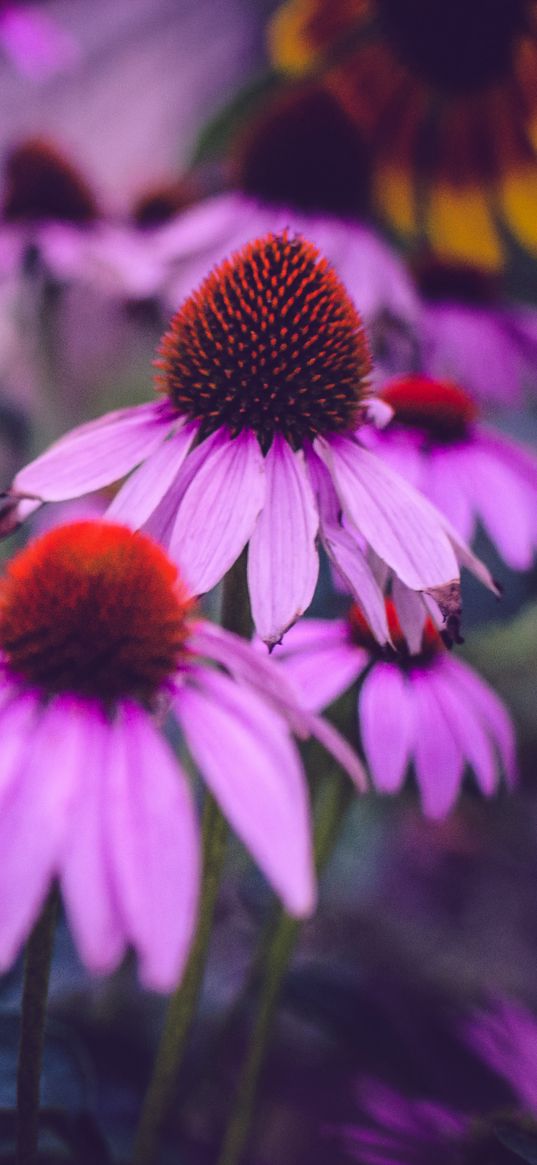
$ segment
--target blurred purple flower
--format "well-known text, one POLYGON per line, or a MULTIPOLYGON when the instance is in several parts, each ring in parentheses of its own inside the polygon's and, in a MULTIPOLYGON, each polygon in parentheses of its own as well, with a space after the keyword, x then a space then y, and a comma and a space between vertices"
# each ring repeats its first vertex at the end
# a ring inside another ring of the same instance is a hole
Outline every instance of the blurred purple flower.
POLYGON ((412 374, 390 381, 381 388, 380 398, 394 410, 392 419, 384 428, 364 435, 365 443, 418 490, 422 491, 449 520, 465 542, 473 538, 477 523, 481 522, 499 553, 513 570, 527 570, 531 566, 537 546, 537 459, 531 450, 479 423, 477 408, 465 391, 457 384, 412 374))
POLYGON ((515 1160, 534 1160, 535 1133, 524 1136, 528 1117, 537 1118, 537 1093, 534 1087, 537 1051, 537 1024, 533 1014, 514 1002, 500 998, 492 1001, 487 1008, 472 1014, 463 1027, 463 1036, 484 1067, 491 1069, 503 1086, 507 1084, 506 1097, 511 1093, 511 1103, 499 1111, 494 1101, 487 1106, 485 1097, 468 1096, 464 1112, 431 1095, 412 1096, 371 1077, 363 1077, 356 1084, 355 1095, 361 1114, 359 1121, 331 1131, 342 1141, 350 1156, 365 1165, 471 1165, 503 1165, 515 1160))
POLYGON ((455 802, 467 766, 472 769, 482 794, 489 796, 496 790, 501 767, 510 785, 516 780, 514 732, 507 710, 497 696, 468 665, 450 656, 431 620, 422 629, 421 644, 410 653, 404 639, 395 605, 389 600, 387 612, 392 647, 380 648, 358 607, 353 605, 347 620, 304 620, 291 630, 275 653, 304 703, 316 710, 323 709, 362 677, 358 699, 358 720, 362 747, 375 788, 382 793, 394 793, 401 789, 409 764, 413 762, 424 811, 429 817, 440 818, 448 813, 455 802))
POLYGON ((503 293, 496 277, 469 266, 448 265, 439 261, 424 260, 415 266, 415 299, 406 313, 387 309, 376 320, 372 337, 376 368, 375 385, 390 377, 411 371, 439 379, 448 379, 463 384, 472 397, 484 407, 519 405, 536 386, 535 369, 537 358, 537 312, 530 306, 510 302, 503 293))
POLYGON ((33 4, 25 4, 4 2, 0 9, 0 44, 13 65, 22 77, 38 82, 73 68, 78 60, 78 48, 76 38, 49 14, 33 4))

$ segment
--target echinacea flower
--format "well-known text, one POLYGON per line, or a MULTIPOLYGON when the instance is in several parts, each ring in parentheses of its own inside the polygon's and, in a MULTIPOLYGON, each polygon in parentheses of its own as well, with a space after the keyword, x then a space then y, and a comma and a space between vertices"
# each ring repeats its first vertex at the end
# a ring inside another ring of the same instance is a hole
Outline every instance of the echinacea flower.
POLYGON ((304 703, 316 710, 323 709, 359 679, 358 722, 362 746, 374 787, 385 794, 400 791, 409 765, 413 764, 425 814, 438 819, 447 814, 455 802, 467 766, 472 770, 482 794, 489 797, 496 790, 501 768, 511 786, 516 779, 514 735, 509 715, 499 698, 467 664, 451 657, 431 619, 424 623, 420 642, 411 654, 404 637, 395 604, 388 599, 387 614, 392 646, 381 649, 357 605, 352 605, 347 619, 333 620, 306 619, 293 628, 276 652, 286 675, 292 679, 304 703))
POLYGON ((368 434, 366 439, 371 448, 416 488, 422 491, 446 516, 464 540, 471 541, 478 521, 482 524, 499 553, 513 570, 527 570, 531 566, 537 546, 537 459, 530 449, 480 423, 477 405, 458 384, 420 375, 411 375, 393 379, 383 386, 379 397, 393 409, 393 417, 383 430, 368 434))
POLYGON ((307 784, 291 730, 303 736, 315 730, 360 784, 363 771, 347 745, 303 711, 269 659, 260 658, 246 643, 201 619, 174 565, 147 536, 112 523, 80 520, 41 535, 10 562, 0 586, 0 853, 0 967, 8 967, 28 933, 53 880, 59 883, 79 953, 91 972, 106 972, 116 966, 129 944, 138 952, 142 982, 158 990, 171 990, 182 971, 195 924, 199 869, 198 828, 187 776, 158 727, 168 709, 179 725, 187 748, 221 808, 291 912, 303 916, 313 909, 314 896, 307 784))
POLYGON ((433 596, 456 635, 460 610, 458 556, 492 586, 492 580, 435 509, 361 444, 357 431, 371 409, 388 408, 368 402, 365 388, 370 358, 360 318, 338 277, 312 244, 286 232, 257 240, 217 267, 179 309, 162 341, 159 359, 160 400, 116 412, 74 430, 18 474, 5 502, 4 531, 16 524, 20 508, 82 495, 131 474, 113 501, 107 516, 149 531, 178 560, 192 594, 202 594, 218 584, 249 542, 248 580, 253 616, 259 634, 269 645, 277 642, 311 602, 318 574, 317 533, 352 589, 360 595, 381 638, 388 639, 382 596, 363 551, 368 545, 407 587, 433 596), (337 523, 342 511, 346 529, 337 523))
POLYGON ((273 58, 282 69, 293 74, 322 71, 325 81, 370 140, 373 153, 373 198, 381 214, 410 241, 419 242, 425 236, 436 253, 496 268, 504 261, 501 228, 535 253, 537 246, 534 206, 537 184, 537 171, 534 154, 537 110, 537 5, 531 0, 492 4, 454 2, 440 5, 422 0, 287 0, 275 16, 269 33, 273 58))

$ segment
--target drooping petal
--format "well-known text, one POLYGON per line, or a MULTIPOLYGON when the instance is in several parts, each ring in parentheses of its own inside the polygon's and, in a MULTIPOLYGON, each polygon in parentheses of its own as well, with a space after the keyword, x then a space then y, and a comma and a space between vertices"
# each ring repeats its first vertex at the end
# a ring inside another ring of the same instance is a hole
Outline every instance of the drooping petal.
POLYGON ((93 491, 118 480, 157 449, 176 418, 158 401, 118 411, 79 427, 56 442, 46 451, 22 470, 16 477, 13 484, 14 492, 48 501, 61 501, 93 491))
POLYGON ((388 663, 376 663, 366 677, 361 688, 358 701, 358 714, 363 748, 375 786, 380 792, 392 793, 400 788, 409 760, 416 729, 411 691, 404 676, 396 665, 388 663))
MULTIPOLYGON (((205 655, 223 664, 240 684, 244 684, 247 691, 253 690, 261 696, 264 703, 269 702, 279 715, 283 717, 294 733, 303 739, 314 735, 362 790, 365 784, 365 775, 356 754, 337 730, 321 717, 312 712, 298 690, 292 678, 267 655, 262 655, 249 644, 237 637, 209 623, 201 623, 191 638, 191 646, 197 654, 205 655)), ((303 624, 299 623, 291 630, 290 635, 299 634, 303 624)))
POLYGON ((507 780, 511 786, 515 784, 517 779, 516 749, 514 728, 505 705, 484 679, 459 660, 452 657, 450 661, 450 670, 454 675, 460 691, 479 714, 498 750, 507 780))
POLYGON ((367 774, 354 749, 329 720, 313 713, 310 719, 310 727, 311 733, 331 756, 337 761, 340 766, 350 777, 360 792, 365 792, 368 787, 367 774))
POLYGON ((444 708, 449 714, 452 730, 458 741, 460 749, 473 770, 483 794, 490 796, 495 790, 498 780, 497 766, 491 741, 483 726, 478 712, 457 683, 458 672, 451 669, 451 660, 447 657, 435 668, 434 683, 437 693, 441 693, 441 701, 444 708))
POLYGON ((22 736, 19 715, 13 704, 3 712, 1 719, 7 751, 3 753, 2 764, 9 767, 11 778, 3 793, 0 817, 0 844, 2 889, 0 895, 0 969, 7 969, 38 915, 54 876, 59 870, 61 852, 71 821, 70 811, 80 767, 85 763, 87 743, 82 737, 79 719, 72 715, 71 701, 59 699, 42 709, 29 697, 22 715, 26 718, 26 737, 22 736))
POLYGON ((413 749, 417 777, 424 813, 433 818, 441 818, 449 812, 456 798, 462 778, 465 760, 450 725, 449 711, 444 709, 441 699, 430 682, 430 669, 422 671, 416 669, 410 673, 409 679, 414 707, 415 722, 418 727, 414 737, 413 749))
POLYGON ((107 842, 116 895, 126 932, 139 957, 141 980, 146 987, 162 991, 171 991, 179 980, 187 958, 196 920, 200 869, 197 821, 187 780, 170 748, 155 729, 148 715, 135 705, 129 703, 118 710, 108 755, 106 816, 107 842))
POLYGON ((418 590, 441 585, 458 578, 458 568, 454 552, 442 528, 442 520, 433 507, 377 457, 348 437, 339 436, 328 441, 318 438, 315 443, 316 450, 330 472, 344 512, 377 553, 410 588, 418 590))
POLYGON ((317 712, 327 707, 356 680, 368 661, 367 652, 349 642, 345 621, 340 620, 324 621, 307 619, 297 626, 297 630, 302 631, 304 625, 312 624, 311 633, 306 637, 301 635, 303 650, 294 642, 290 645, 289 652, 285 650, 288 639, 292 637, 294 627, 280 650, 276 649, 275 658, 293 682, 305 707, 317 712), (327 623, 332 632, 330 636, 324 633, 323 623, 327 623), (318 640, 314 639, 315 626, 320 624, 318 640))
POLYGON ((422 596, 407 587, 395 576, 392 581, 392 597, 396 610, 400 626, 411 654, 416 654, 420 652, 422 644, 423 631, 427 615, 426 607, 422 596))
POLYGON ((472 448, 467 467, 467 487, 471 491, 475 507, 488 534, 509 566, 515 570, 526 570, 532 565, 537 539, 537 528, 535 518, 537 503, 537 473, 533 482, 528 480, 517 464, 516 449, 511 451, 507 446, 489 451, 486 445, 477 445, 472 448))
POLYGON ((309 914, 314 907, 315 901, 310 819, 307 786, 298 752, 282 721, 261 699, 221 674, 207 670, 198 673, 199 687, 185 686, 177 696, 175 709, 192 755, 226 816, 292 914, 300 916, 309 914))
POLYGON ((115 893, 106 834, 106 807, 109 794, 108 779, 110 764, 114 762, 114 751, 111 747, 111 727, 100 708, 89 705, 83 714, 80 728, 83 750, 80 775, 73 805, 73 828, 69 833, 61 864, 61 887, 71 928, 82 960, 92 973, 105 974, 117 966, 127 946, 127 935, 115 893))
POLYGON ((432 451, 427 458, 424 493, 452 524, 464 540, 471 540, 475 524, 475 516, 472 504, 464 478, 464 470, 460 463, 462 454, 471 453, 473 447, 461 450, 457 447, 449 448, 432 451))
POLYGON ((196 425, 187 425, 180 428, 170 440, 165 440, 153 454, 147 458, 137 471, 130 476, 118 492, 106 512, 106 518, 111 521, 117 521, 136 529, 144 525, 164 497, 180 469, 198 430, 196 425))
MULTIPOLYGON (((194 595, 204 593, 216 585, 239 556, 251 534, 265 497, 264 460, 257 439, 251 432, 245 431, 232 440, 223 430, 219 442, 213 445, 182 497, 170 540, 170 554, 179 564, 185 579, 194 595)), ((202 445, 196 452, 201 453, 202 445)))
POLYGON ((208 621, 198 621, 190 639, 190 646, 196 655, 206 657, 224 666, 239 683, 244 683, 248 689, 256 691, 265 701, 269 701, 276 710, 290 725, 295 733, 304 738, 309 735, 309 717, 292 682, 276 666, 263 644, 262 650, 253 650, 252 645, 239 637, 208 621))
POLYGON ((339 514, 339 502, 326 468, 316 456, 309 456, 309 467, 319 504, 321 539, 326 552, 342 580, 361 607, 374 635, 381 644, 390 643, 383 592, 355 536, 341 525, 339 514))
POLYGON ((268 644, 278 643, 285 632, 310 605, 318 575, 318 556, 315 543, 318 526, 318 514, 314 496, 306 471, 302 454, 294 452, 283 438, 277 435, 265 459, 266 492, 264 505, 256 523, 250 542, 248 558, 248 582, 254 623, 261 638, 268 644))

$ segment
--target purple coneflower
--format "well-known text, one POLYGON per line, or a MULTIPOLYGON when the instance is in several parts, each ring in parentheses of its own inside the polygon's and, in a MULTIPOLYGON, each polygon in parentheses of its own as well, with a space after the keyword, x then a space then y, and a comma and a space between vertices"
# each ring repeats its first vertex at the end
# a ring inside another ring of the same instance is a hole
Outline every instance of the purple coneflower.
POLYGON ((74 430, 18 474, 5 504, 4 531, 16 524, 19 506, 64 500, 100 488, 131 473, 107 514, 138 529, 144 527, 177 558, 192 594, 205 593, 218 583, 249 542, 248 579, 254 621, 261 638, 273 645, 310 605, 318 573, 317 534, 386 642, 388 636, 381 593, 363 551, 369 546, 408 588, 434 596, 455 636, 460 612, 458 558, 471 566, 489 586, 493 581, 438 512, 360 442, 358 432, 369 411, 390 409, 367 398, 369 355, 360 317, 338 277, 312 244, 286 232, 257 240, 217 267, 179 309, 162 341, 158 363, 160 400, 116 412, 74 430))
MULTIPOLYGON (((314 905, 307 784, 290 728, 303 736, 316 729, 313 719, 299 707, 270 660, 259 658, 249 645, 200 618, 176 568, 148 537, 111 523, 82 521, 48 531, 13 559, 0 586, 0 733, 3 741, 0 774, 0 967, 8 967, 32 925, 53 879, 58 879, 78 949, 89 970, 105 973, 116 965, 129 944, 138 952, 142 982, 163 991, 174 987, 186 959, 195 921, 199 868, 197 823, 185 772, 162 735, 154 715, 170 710, 181 728, 186 745, 221 808, 291 912, 306 915, 314 905)), ((344 743, 318 724, 320 734, 360 784, 363 772, 344 743)))
POLYGON ((451 657, 431 619, 423 624, 420 643, 409 653, 394 602, 386 602, 387 618, 393 647, 381 648, 357 606, 353 605, 346 620, 304 620, 291 630, 276 654, 307 705, 320 711, 342 694, 352 683, 362 677, 358 700, 358 720, 363 750, 375 788, 382 793, 395 793, 401 788, 409 765, 413 763, 424 811, 429 817, 442 818, 453 806, 467 766, 473 770, 481 792, 489 797, 496 789, 501 767, 511 785, 516 778, 514 735, 509 715, 499 698, 467 664, 451 657))
POLYGON ((449 520, 464 540, 471 541, 478 521, 483 525, 499 553, 513 570, 526 570, 531 566, 537 545, 537 460, 531 450, 479 423, 478 407, 459 385, 419 375, 409 375, 392 380, 383 387, 379 397, 395 411, 391 421, 382 431, 368 432, 366 441, 389 465, 429 498, 449 520))

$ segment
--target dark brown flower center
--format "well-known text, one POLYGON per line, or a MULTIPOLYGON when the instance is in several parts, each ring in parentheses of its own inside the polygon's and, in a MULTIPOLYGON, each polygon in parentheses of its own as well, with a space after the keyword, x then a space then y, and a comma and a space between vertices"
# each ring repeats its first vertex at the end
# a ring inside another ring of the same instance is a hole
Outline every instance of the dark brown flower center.
POLYGON ((377 0, 381 25, 394 50, 404 64, 429 84, 452 95, 472 93, 506 78, 511 74, 514 42, 524 32, 526 0, 377 0))
POLYGON ((383 389, 380 397, 394 409, 394 417, 390 426, 402 426, 419 431, 432 444, 451 444, 465 439, 470 426, 477 416, 477 406, 458 385, 420 375, 410 375, 390 381, 383 389))
POLYGON ((204 434, 226 425, 233 437, 246 428, 256 433, 263 448, 268 449, 275 434, 280 432, 295 449, 320 434, 352 430, 358 423, 370 361, 361 319, 339 278, 313 244, 286 232, 256 240, 215 268, 178 311, 162 341, 157 365, 160 370, 158 386, 181 413, 201 422, 204 434))
POLYGON ((0 648, 14 678, 42 690, 44 694, 71 693, 100 700, 107 706, 122 698, 133 698, 148 706, 177 667, 188 637, 192 603, 177 575, 177 571, 161 549, 146 537, 111 523, 84 521, 57 528, 39 538, 12 560, 0 585, 0 648))
POLYGON ((464 263, 445 263, 431 255, 416 261, 414 268, 414 274, 420 291, 424 298, 432 302, 453 302, 473 306, 491 306, 498 302, 501 292, 501 281, 498 275, 464 263))
POLYGON ((87 225, 96 219, 98 212, 96 201, 90 188, 75 168, 54 146, 38 138, 28 140, 12 150, 6 161, 3 215, 7 221, 40 221, 53 220, 73 223, 79 225, 87 225))
POLYGON ((308 213, 317 212, 349 218, 359 218, 366 210, 368 198, 368 170, 366 148, 357 130, 340 105, 328 91, 312 86, 297 89, 276 98, 254 121, 236 144, 233 176, 239 189, 265 202, 292 208, 308 213))

